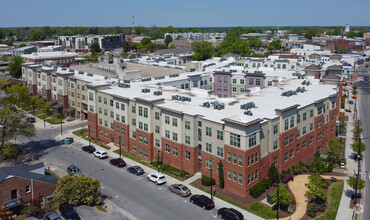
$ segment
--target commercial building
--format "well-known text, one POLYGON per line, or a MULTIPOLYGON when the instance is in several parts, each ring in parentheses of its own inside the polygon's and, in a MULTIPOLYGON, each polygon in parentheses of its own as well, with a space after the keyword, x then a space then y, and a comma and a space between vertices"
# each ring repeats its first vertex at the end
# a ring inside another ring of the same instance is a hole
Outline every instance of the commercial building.
POLYGON ((36 46, 26 46, 24 47, 18 48, 13 50, 13 56, 19 56, 27 54, 30 54, 37 51, 36 46))
POLYGON ((35 64, 41 64, 45 61, 53 61, 57 63, 58 64, 73 64, 75 63, 75 59, 77 55, 76 53, 64 52, 45 52, 41 53, 35 53, 23 55, 20 56, 26 61, 24 62, 31 62, 35 64))
POLYGON ((62 51, 64 50, 63 46, 47 46, 43 47, 40 47, 38 50, 38 52, 51 52, 62 51))
MULTIPOLYGON (((319 79, 301 77, 288 70, 275 70, 273 75, 266 70, 262 72, 254 68, 245 73, 244 66, 233 66, 226 60, 207 66, 203 66, 204 71, 172 75, 160 77, 118 81, 69 70, 57 69, 51 72, 51 82, 55 76, 59 103, 60 95, 68 96, 68 106, 63 98, 63 105, 71 107, 73 101, 78 110, 81 118, 87 118, 91 136, 106 143, 112 142, 126 151, 133 153, 145 161, 155 161, 158 151, 162 162, 194 174, 200 171, 204 175, 209 176, 211 167, 214 176, 218 176, 218 165, 221 161, 224 166, 225 190, 244 196, 249 193, 249 189, 263 178, 267 177, 267 170, 274 163, 281 172, 301 161, 309 161, 316 152, 321 152, 328 148, 330 138, 335 137, 338 112, 338 100, 342 88, 335 85, 322 85, 319 79), (246 81, 253 79, 253 85, 242 84, 238 86, 246 91, 224 96, 212 95, 212 88, 217 87, 216 80, 221 83, 226 83, 228 89, 238 85, 242 79, 246 81), (270 81, 274 77, 272 86, 264 81, 270 81), (229 71, 238 67, 244 70, 229 71), (256 79, 260 79, 259 86, 256 79), (185 88, 187 82, 189 87, 185 88)), ((25 64, 22 76, 24 81, 30 84, 30 78, 27 79, 27 72, 33 74, 35 66, 25 64)), ((40 79, 36 69, 36 83, 40 79)), ((28 87, 33 91, 33 87, 28 87)))

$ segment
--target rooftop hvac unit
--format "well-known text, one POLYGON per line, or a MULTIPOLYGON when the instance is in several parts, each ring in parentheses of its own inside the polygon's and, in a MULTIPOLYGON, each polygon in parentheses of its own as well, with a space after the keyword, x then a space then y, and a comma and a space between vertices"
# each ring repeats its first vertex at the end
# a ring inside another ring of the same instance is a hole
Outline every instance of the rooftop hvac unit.
POLYGON ((73 69, 69 69, 69 72, 74 72, 74 70, 73 69))
POLYGON ((301 90, 302 93, 305 92, 305 87, 302 87, 301 90))
POLYGON ((183 103, 186 99, 186 97, 182 96, 181 99, 181 100, 183 103))
POLYGON ((307 81, 306 85, 308 85, 306 86, 310 85, 310 81, 307 81))
POLYGON ((61 70, 65 71, 67 69, 64 67, 62 67, 61 70))
POLYGON ((87 73, 87 76, 93 76, 93 74, 91 73, 87 73))
POLYGON ((298 87, 296 90, 296 92, 300 92, 301 91, 301 87, 298 87))
POLYGON ((305 79, 302 83, 302 85, 307 85, 305 84, 307 83, 305 79))

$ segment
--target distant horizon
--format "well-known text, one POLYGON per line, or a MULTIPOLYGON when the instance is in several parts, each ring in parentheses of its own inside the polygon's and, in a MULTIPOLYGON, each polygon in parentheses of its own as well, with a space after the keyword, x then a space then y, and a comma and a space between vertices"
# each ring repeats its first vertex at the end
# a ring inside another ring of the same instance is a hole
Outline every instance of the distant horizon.
POLYGON ((181 28, 190 27, 235 27, 239 26, 248 27, 338 27, 349 25, 355 27, 370 27, 370 22, 368 18, 369 0, 357 0, 355 4, 344 0, 319 0, 301 1, 291 0, 277 1, 273 0, 257 1, 234 0, 230 2, 222 0, 189 0, 185 2, 179 2, 171 0, 163 0, 153 1, 149 0, 133 1, 111 0, 104 2, 100 0, 65 0, 61 2, 46 0, 0 0, 0 27, 6 28, 13 27, 40 27, 44 26, 57 27, 130 27, 134 26, 149 27, 155 26, 162 27, 172 26, 181 28), (133 19, 134 15, 134 25, 132 25, 133 19))

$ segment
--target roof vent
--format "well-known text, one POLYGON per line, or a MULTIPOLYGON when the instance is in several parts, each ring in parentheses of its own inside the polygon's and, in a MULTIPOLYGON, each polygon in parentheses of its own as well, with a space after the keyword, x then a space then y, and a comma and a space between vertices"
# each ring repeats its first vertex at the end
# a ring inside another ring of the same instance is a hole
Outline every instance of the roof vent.
POLYGON ((307 83, 305 79, 302 83, 302 85, 307 85, 305 84, 307 83))
POLYGON ((93 76, 93 74, 91 73, 87 73, 87 76, 93 76))
POLYGON ((162 91, 154 91, 154 93, 153 94, 157 96, 162 95, 162 91))
POLYGON ((123 88, 130 88, 130 84, 122 83, 121 83, 117 85, 120 87, 123 88))
POLYGON ((142 93, 149 93, 150 91, 151 90, 147 88, 143 88, 145 89, 142 89, 142 93))
POLYGON ((248 111, 244 111, 244 114, 249 116, 253 116, 253 114, 249 109, 248 111))
POLYGON ((79 74, 83 75, 85 73, 82 71, 78 71, 78 75, 79 74))
POLYGON ((73 69, 69 69, 69 72, 74 72, 74 70, 73 69))

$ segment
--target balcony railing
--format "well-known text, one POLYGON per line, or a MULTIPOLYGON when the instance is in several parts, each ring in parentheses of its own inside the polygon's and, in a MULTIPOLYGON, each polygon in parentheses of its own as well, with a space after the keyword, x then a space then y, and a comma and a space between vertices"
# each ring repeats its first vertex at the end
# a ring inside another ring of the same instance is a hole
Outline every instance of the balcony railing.
POLYGON ((18 197, 18 198, 7 201, 3 203, 2 208, 9 209, 17 206, 24 205, 24 202, 22 198, 20 197, 18 197))

